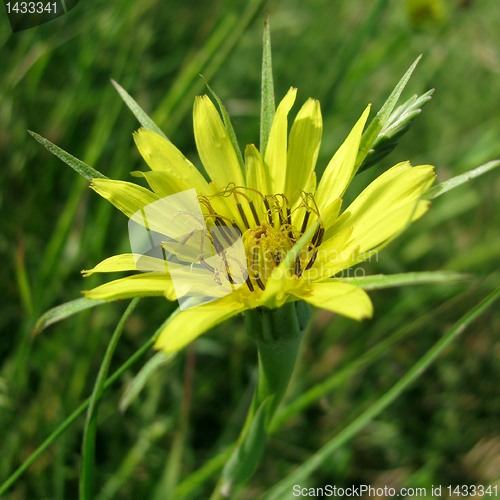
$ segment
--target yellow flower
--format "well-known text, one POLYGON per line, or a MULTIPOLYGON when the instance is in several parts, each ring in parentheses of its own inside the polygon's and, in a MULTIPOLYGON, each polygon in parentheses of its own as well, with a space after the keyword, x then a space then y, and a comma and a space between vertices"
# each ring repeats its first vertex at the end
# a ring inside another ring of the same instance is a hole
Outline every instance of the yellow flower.
MULTIPOLYGON (((373 308, 369 297, 361 288, 331 278, 364 259, 428 210, 429 202, 421 199, 436 178, 431 165, 412 166, 407 162, 397 164, 378 177, 340 214, 343 194, 356 173, 355 164, 362 132, 369 113, 369 106, 327 166, 318 185, 314 171, 322 137, 322 120, 319 102, 309 98, 298 112, 288 137, 288 115, 296 97, 296 89, 291 88, 277 108, 264 158, 253 144, 245 149, 244 170, 217 110, 208 96, 197 97, 194 106, 194 133, 199 156, 212 182, 208 183, 203 176, 168 139, 143 128, 134 135, 135 143, 152 171, 135 174, 145 176, 151 191, 133 183, 95 178, 90 187, 130 217, 148 205, 168 196, 194 188, 207 222, 235 227, 241 232, 248 272, 245 283, 224 297, 181 312, 166 327, 157 340, 156 347, 168 352, 181 348, 218 323, 245 310, 260 307, 277 308, 290 301, 303 300, 312 305, 358 320, 372 316, 373 308)), ((141 296, 163 295, 171 301, 177 298, 171 277, 163 268, 158 271, 133 275, 107 283, 84 293, 87 297, 108 300, 141 296)), ((84 274, 137 270, 135 255, 123 254, 105 260, 84 274)), ((205 264, 212 272, 215 282, 223 279, 216 269, 205 264)))

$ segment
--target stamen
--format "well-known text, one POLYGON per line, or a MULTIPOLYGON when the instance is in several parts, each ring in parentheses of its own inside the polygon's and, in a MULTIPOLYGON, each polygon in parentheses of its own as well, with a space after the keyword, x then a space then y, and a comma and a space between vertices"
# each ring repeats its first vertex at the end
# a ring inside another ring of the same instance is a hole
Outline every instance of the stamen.
POLYGON ((266 209, 266 212, 268 216, 268 220, 272 227, 274 224, 274 222, 273 222, 271 209, 268 201, 267 198, 264 198, 263 201, 264 204, 266 209))
POLYGON ((303 222, 301 230, 301 233, 304 233, 307 227, 308 221, 311 213, 310 211, 306 211, 303 222))
POLYGON ((265 286, 262 282, 258 276, 257 276, 254 278, 258 285, 260 289, 264 291, 265 290, 265 286))
POLYGON ((243 220, 246 229, 249 229, 250 227, 242 206, 240 203, 237 203, 237 207, 240 214, 243 220))
POLYGON ((249 201, 250 208, 256 224, 259 225, 260 223, 254 204, 252 200, 249 201))
POLYGON ((250 291, 253 292, 254 290, 254 288, 251 281, 249 276, 247 276, 246 283, 250 291))
POLYGON ((313 253, 312 256, 310 260, 305 268, 306 271, 310 269, 313 265, 316 259, 318 253, 316 249, 312 251, 314 252, 313 253))

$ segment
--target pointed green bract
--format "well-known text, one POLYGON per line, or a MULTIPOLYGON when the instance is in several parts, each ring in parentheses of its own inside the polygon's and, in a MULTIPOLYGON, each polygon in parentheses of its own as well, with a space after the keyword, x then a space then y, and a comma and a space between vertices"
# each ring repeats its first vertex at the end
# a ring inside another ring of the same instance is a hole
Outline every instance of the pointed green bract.
POLYGON ((404 273, 389 275, 377 275, 365 276, 357 278, 342 278, 340 281, 351 284, 366 290, 372 290, 395 287, 407 286, 421 284, 435 284, 465 281, 471 277, 467 275, 451 271, 430 271, 426 272, 418 272, 404 273))
POLYGON ((265 157, 268 142, 275 113, 275 107, 274 90, 272 68, 271 41, 269 17, 269 13, 267 13, 264 25, 263 42, 262 80, 261 85, 261 110, 260 133, 260 150, 262 157, 265 157))
POLYGON ((493 160, 479 167, 454 177, 435 186, 426 193, 425 198, 431 200, 455 188, 500 166, 500 160, 493 160))
POLYGON ((78 173, 90 182, 94 178, 98 178, 107 179, 107 177, 101 173, 77 158, 73 156, 51 142, 34 132, 28 130, 28 132, 41 144, 52 153, 72 168, 78 173))
POLYGON ((163 132, 156 124, 144 111, 130 95, 115 81, 111 78, 111 82, 118 92, 123 100, 141 124, 145 128, 159 134, 168 140, 167 136, 163 132))
POLYGON ((402 136, 409 130, 415 119, 421 112, 423 107, 429 102, 435 89, 432 89, 419 97, 415 95, 399 107, 393 112, 373 143, 364 160, 357 171, 359 173, 373 166, 391 153, 398 144, 402 136))
POLYGON ((360 167, 380 132, 389 119, 390 116, 399 98, 414 70, 423 55, 420 55, 410 67, 398 83, 363 135, 360 143, 359 150, 356 161, 356 171, 360 167))

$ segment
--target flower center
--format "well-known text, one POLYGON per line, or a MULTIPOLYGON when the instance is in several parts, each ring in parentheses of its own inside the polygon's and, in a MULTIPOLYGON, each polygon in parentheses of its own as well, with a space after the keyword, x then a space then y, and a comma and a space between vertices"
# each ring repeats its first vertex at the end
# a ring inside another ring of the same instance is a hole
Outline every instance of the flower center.
MULTIPOLYGON (((295 259, 291 275, 296 279, 300 278, 305 270, 309 270, 313 265, 323 238, 324 230, 313 194, 302 192, 300 201, 294 207, 290 207, 289 201, 284 194, 265 195, 252 189, 231 185, 209 197, 200 195, 199 200, 204 209, 204 215, 208 226, 216 224, 221 230, 225 226, 231 226, 237 229, 242 236, 248 274, 246 284, 251 293, 256 290, 255 283, 260 290, 265 290, 266 283, 273 271, 286 257, 289 252, 311 224, 318 220, 320 224, 309 242, 295 259), (257 208, 248 191, 256 193, 260 199, 260 207, 257 208), (220 204, 221 198, 228 198, 224 207, 220 204), (233 215, 240 215, 239 224, 233 215), (228 208, 231 214, 220 208, 228 208), (239 227, 243 223, 244 228, 239 227)), ((220 242, 215 241, 214 248, 220 247, 220 242)), ((233 282, 228 268, 228 281, 233 282)))

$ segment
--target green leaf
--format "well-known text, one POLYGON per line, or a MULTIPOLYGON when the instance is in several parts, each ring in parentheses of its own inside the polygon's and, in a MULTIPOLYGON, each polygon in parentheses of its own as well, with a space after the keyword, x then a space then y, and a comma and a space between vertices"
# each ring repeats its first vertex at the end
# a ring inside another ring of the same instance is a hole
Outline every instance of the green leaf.
POLYGON ((245 168, 243 158, 237 139, 236 135, 229 116, 221 100, 215 93, 208 84, 204 77, 200 75, 203 79, 208 89, 216 100, 220 109, 225 127, 237 156, 243 176, 245 176, 245 168))
POLYGON ((87 309, 103 304, 108 302, 103 300, 88 299, 84 297, 60 305, 50 309, 43 314, 38 320, 31 335, 31 339, 38 333, 42 331, 49 326, 87 309))
POLYGON ((101 173, 77 158, 71 155, 51 142, 34 132, 27 130, 38 142, 72 168, 90 182, 94 178, 108 178, 101 173))
POLYGON ((356 278, 343 278, 338 281, 350 283, 365 290, 372 290, 384 288, 406 286, 421 284, 439 284, 462 281, 469 279, 468 275, 463 274, 451 271, 430 271, 426 272, 417 272, 388 275, 379 275, 367 276, 356 278))
POLYGON ((500 165, 500 159, 494 160, 487 163, 474 169, 454 177, 435 186, 428 190, 423 198, 431 200, 471 180, 484 174, 489 171, 494 169, 500 165))
POLYGON ((423 55, 420 55, 410 67, 398 83, 380 110, 372 121, 367 129, 362 136, 355 166, 355 171, 359 168, 375 142, 379 134, 388 121, 393 110, 399 98, 414 70, 423 55))
POLYGON ((162 136, 168 140, 167 136, 163 132, 155 123, 144 111, 137 103, 117 82, 112 79, 111 78, 111 82, 118 92, 123 100, 141 124, 145 128, 152 131, 157 133, 162 136))
POLYGON ((239 484, 248 479, 252 476, 260 460, 265 444, 267 435, 266 430, 266 423, 271 402, 273 397, 269 395, 262 403, 256 412, 246 434, 239 447, 235 450, 226 464, 222 472, 223 484, 220 492, 225 496, 229 497, 231 491, 234 486, 239 484))
POLYGON ((292 473, 273 487, 263 496, 263 500, 277 500, 282 498, 292 489, 294 484, 303 484, 308 477, 319 467, 330 459, 332 454, 341 446, 367 425, 372 419, 378 415, 388 406, 422 374, 429 366, 466 327, 481 314, 496 300, 500 297, 500 288, 497 288, 494 292, 461 318, 448 333, 447 333, 390 389, 375 403, 365 411, 317 452, 307 460, 292 473))
POLYGON ((264 158, 275 113, 275 105, 272 68, 271 45, 271 41, 269 17, 269 12, 267 12, 266 19, 264 24, 263 45, 262 79, 261 108, 260 139, 260 154, 264 158))
POLYGON ((149 378, 161 367, 171 362, 177 354, 177 351, 167 355, 161 351, 159 351, 148 361, 128 385, 119 403, 119 408, 121 412, 125 412, 130 405, 137 397, 144 387, 149 378))
POLYGON ((115 350, 124 328, 126 322, 139 302, 140 298, 135 298, 131 302, 122 316, 115 330, 109 343, 98 374, 90 400, 84 429, 84 433, 82 447, 82 469, 80 481, 80 500, 94 500, 95 455, 95 444, 97 428, 97 410, 99 401, 104 391, 106 379, 111 361, 115 350))

